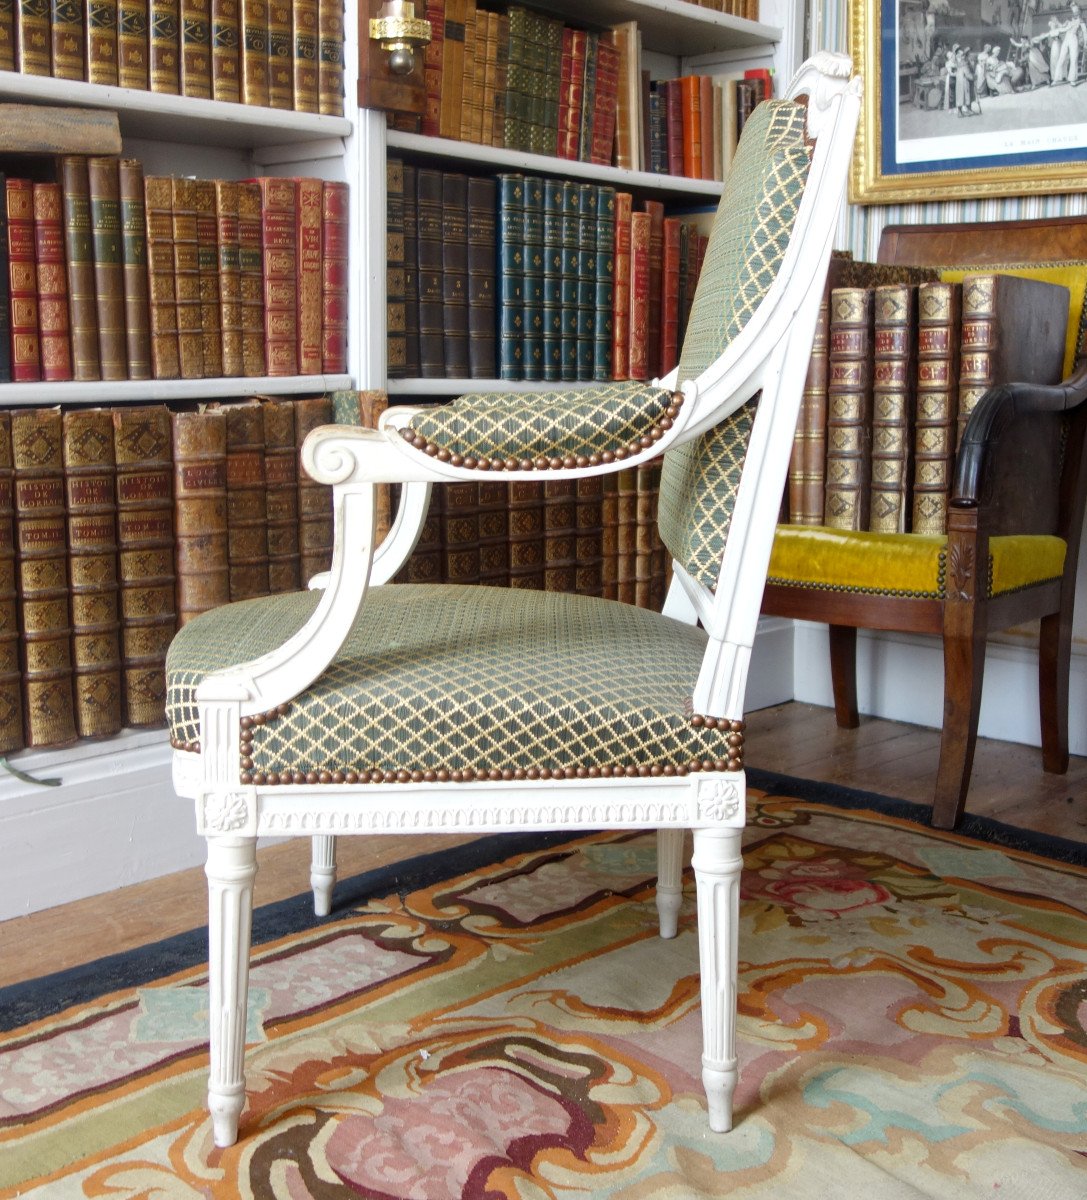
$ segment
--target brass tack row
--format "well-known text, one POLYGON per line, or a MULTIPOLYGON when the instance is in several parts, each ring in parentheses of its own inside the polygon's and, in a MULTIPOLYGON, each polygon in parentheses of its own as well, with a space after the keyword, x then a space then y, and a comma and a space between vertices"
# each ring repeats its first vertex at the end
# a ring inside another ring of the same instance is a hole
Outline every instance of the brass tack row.
POLYGON ((403 430, 403 437, 415 448, 452 466, 485 471, 519 471, 574 469, 622 461, 652 447, 671 428, 684 400, 682 392, 675 392, 662 414, 641 437, 626 446, 587 455, 541 456, 534 458, 496 457, 490 458, 454 453, 418 433, 409 425, 403 430))

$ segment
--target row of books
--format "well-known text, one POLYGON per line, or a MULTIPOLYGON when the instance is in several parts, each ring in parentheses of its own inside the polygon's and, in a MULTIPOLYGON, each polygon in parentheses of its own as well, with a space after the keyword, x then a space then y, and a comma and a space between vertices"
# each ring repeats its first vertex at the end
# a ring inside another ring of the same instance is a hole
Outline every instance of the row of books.
POLYGON ((110 735, 125 727, 154 727, 165 723, 165 652, 178 625, 217 604, 297 588, 331 562, 332 525, 331 489, 314 483, 299 469, 298 448, 310 429, 334 419, 331 396, 295 399, 267 398, 173 412, 162 404, 69 410, 47 407, 0 411, 0 752, 110 735))
POLYGON ((707 243, 697 221, 665 216, 663 204, 601 185, 508 172, 491 179, 389 160, 388 165, 388 357, 390 377, 457 378, 557 381, 647 379, 665 374, 675 365, 707 243))
POLYGON ((139 160, 71 155, 60 158, 56 182, 7 177, 0 235, 0 380, 19 382, 311 375, 346 371, 348 221, 346 184, 307 178, 261 178, 243 182, 145 175, 139 160))
POLYGON ((970 413, 987 388, 1011 381, 1058 382, 1062 376, 1069 295, 1066 288, 1026 277, 995 273, 966 274, 961 282, 943 281, 935 269, 893 267, 836 258, 832 263, 805 388, 789 477, 788 512, 790 523, 877 532, 945 533, 956 450, 970 413), (1055 330, 1051 341, 1028 335, 1027 328, 1055 330))
POLYGON ((344 110, 344 9, 342 0, 85 0, 81 2, 0 0, 0 69, 182 96, 341 116, 344 110))
POLYGON ((516 4, 504 12, 489 12, 472 0, 427 0, 426 11, 434 35, 425 52, 425 104, 421 125, 424 134, 604 165, 719 180, 727 168, 729 129, 733 145, 738 125, 736 114, 770 94, 768 70, 752 70, 715 88, 708 77, 654 82, 641 66, 641 33, 636 21, 626 21, 600 33, 516 4))

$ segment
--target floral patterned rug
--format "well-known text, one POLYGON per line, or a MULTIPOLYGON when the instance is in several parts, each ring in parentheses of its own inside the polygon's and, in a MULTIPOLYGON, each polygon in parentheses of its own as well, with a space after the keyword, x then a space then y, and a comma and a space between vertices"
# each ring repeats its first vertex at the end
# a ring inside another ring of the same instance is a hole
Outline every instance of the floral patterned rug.
POLYGON ((0 992, 0 1013, 21 1015, 0 1037, 0 1197, 304 1200, 403 1200, 723 1197, 747 1200, 1083 1197, 1087 1189, 1087 868, 989 839, 940 832, 828 792, 816 801, 782 786, 751 791, 741 920, 740 1079, 732 1134, 709 1133, 700 1082, 697 948, 690 894, 674 941, 656 937, 651 834, 586 836, 516 850, 495 838, 478 844, 487 854, 454 877, 399 881, 256 947, 252 978, 247 1108, 238 1145, 217 1151, 204 1110, 206 1005, 202 964, 124 982, 125 960, 36 989, 43 1011, 32 1013, 31 987, 0 992))

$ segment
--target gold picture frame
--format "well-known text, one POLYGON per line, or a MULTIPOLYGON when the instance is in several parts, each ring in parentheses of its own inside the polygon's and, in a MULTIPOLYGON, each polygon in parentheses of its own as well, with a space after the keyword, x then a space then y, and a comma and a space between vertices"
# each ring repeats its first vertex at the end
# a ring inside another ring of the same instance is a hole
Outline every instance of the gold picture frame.
MULTIPOLYGON (((854 65, 864 81, 865 93, 851 170, 850 201, 856 204, 887 204, 1079 191, 1087 190, 1087 54, 1087 20, 1080 35, 1080 86, 1029 86, 1030 72, 1019 90, 975 99, 968 114, 952 110, 946 70, 938 75, 932 68, 942 50, 957 44, 976 54, 986 42, 1001 45, 1000 67, 1015 69, 1009 52, 1022 60, 1021 70, 1027 72, 1030 39, 1043 46, 1027 22, 1047 21, 1054 12, 1036 13, 1025 4, 1019 27, 933 25, 929 15, 938 5, 921 0, 850 0, 850 42, 854 65), (1062 118, 1070 111, 1075 119, 1081 106, 1084 120, 1070 125, 1062 118), (907 135, 906 126, 924 123, 925 133, 907 135), (910 59, 919 50, 932 52, 932 58, 910 59), (1059 109, 1061 125, 1051 123, 1059 109)), ((1070 5, 1065 24, 1073 15, 1070 5)))

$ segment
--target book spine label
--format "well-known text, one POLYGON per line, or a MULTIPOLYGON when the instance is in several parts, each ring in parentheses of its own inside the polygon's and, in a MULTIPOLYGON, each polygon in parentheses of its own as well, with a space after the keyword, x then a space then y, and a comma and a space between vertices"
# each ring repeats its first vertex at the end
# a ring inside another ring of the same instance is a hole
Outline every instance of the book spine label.
POLYGON ((101 378, 105 380, 119 380, 127 378, 127 354, 124 303, 123 269, 118 160, 112 157, 92 157, 87 160, 88 175, 101 378))
POLYGON ((149 11, 148 0, 118 0, 118 84, 123 87, 147 91, 150 85, 149 27, 149 11))
POLYGON ((87 81, 105 85, 118 85, 117 49, 117 33, 118 15, 117 0, 86 0, 85 50, 87 81))
POLYGON ((179 0, 148 0, 149 12, 149 66, 150 88, 152 92, 175 95, 180 94, 180 39, 179 0))
POLYGON ((10 322, 11 377, 14 382, 33 382, 41 379, 38 290, 35 257, 35 241, 33 185, 30 180, 9 178, 5 180, 8 252, 10 322))
POLYGON ((37 286, 39 306, 39 338, 42 379, 48 381, 66 381, 72 378, 69 319, 61 189, 55 183, 34 183, 33 189, 34 223, 37 286))
POLYGON ((322 367, 322 222, 323 194, 322 181, 312 178, 298 178, 297 182, 296 233, 297 257, 297 361, 299 374, 320 374, 322 367))
POLYGON ((241 99, 240 60, 241 31, 240 26, 239 0, 211 0, 211 58, 212 98, 218 101, 238 103, 241 99))
POLYGON ((212 98, 211 75, 211 21, 210 0, 179 0, 179 16, 181 41, 180 72, 181 95, 197 98, 212 98))

